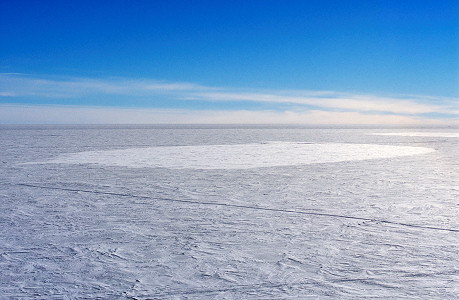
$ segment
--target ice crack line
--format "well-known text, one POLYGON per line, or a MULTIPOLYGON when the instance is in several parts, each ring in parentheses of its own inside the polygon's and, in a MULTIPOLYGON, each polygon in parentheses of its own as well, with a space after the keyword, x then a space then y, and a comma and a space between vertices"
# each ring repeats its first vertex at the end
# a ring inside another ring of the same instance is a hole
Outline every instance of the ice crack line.
POLYGON ((384 224, 395 225, 415 228, 445 231, 455 232, 459 232, 459 229, 419 225, 393 221, 370 218, 343 215, 337 214, 308 211, 291 210, 287 209, 274 208, 254 206, 235 204, 200 201, 180 199, 162 198, 155 198, 148 196, 120 193, 77 189, 58 187, 36 185, 32 184, 19 183, 15 185, 34 188, 47 189, 66 191, 110 195, 122 197, 128 197, 140 199, 148 199, 158 201, 163 201, 183 203, 202 205, 206 205, 230 207, 266 211, 286 213, 329 217, 358 220, 376 222, 384 224))

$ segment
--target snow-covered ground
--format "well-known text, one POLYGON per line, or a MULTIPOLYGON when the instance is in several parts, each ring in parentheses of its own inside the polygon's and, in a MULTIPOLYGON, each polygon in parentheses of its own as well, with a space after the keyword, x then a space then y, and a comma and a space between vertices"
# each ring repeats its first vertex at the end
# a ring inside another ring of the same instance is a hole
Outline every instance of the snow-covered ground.
POLYGON ((133 148, 116 150, 88 151, 66 154, 45 162, 32 162, 24 164, 44 163, 65 164, 94 164, 110 166, 117 166, 135 168, 155 168, 159 167, 177 169, 246 169, 266 167, 274 167, 304 165, 319 163, 328 163, 361 160, 387 158, 410 155, 425 154, 434 151, 432 148, 365 144, 329 143, 324 144, 281 142, 243 144, 231 145, 205 145, 133 148))
POLYGON ((336 129, 239 127, 69 126, 2 126, 0 130, 0 298, 21 298, 200 299, 455 299, 459 291, 459 142, 456 129, 336 129))

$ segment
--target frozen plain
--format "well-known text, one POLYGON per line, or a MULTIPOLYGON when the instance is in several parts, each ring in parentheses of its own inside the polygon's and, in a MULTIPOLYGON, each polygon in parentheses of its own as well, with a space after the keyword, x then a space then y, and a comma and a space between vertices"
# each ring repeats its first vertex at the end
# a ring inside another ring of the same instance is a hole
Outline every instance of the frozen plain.
POLYGON ((1 171, 0 180, 0 298, 71 299, 98 298, 127 299, 456 299, 459 292, 459 136, 457 129, 439 128, 353 128, 332 128, 212 126, 1 126, 0 131, 1 171))

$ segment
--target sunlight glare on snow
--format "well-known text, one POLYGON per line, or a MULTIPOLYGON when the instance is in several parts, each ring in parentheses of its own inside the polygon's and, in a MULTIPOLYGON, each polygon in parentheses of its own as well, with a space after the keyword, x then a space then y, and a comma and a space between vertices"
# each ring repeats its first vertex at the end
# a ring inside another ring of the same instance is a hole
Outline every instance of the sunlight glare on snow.
POLYGON ((459 138, 459 133, 451 132, 389 132, 385 133, 373 133, 374 135, 393 136, 401 136, 420 137, 444 137, 459 138))
POLYGON ((317 144, 282 142, 260 143, 229 145, 212 145, 161 147, 135 148, 103 151, 90 151, 66 154, 42 163, 85 164, 94 164, 135 168, 156 167, 175 169, 246 169, 264 167, 303 165, 319 163, 327 163, 387 158, 430 153, 435 150, 423 147, 394 146, 388 145, 335 143, 317 144))

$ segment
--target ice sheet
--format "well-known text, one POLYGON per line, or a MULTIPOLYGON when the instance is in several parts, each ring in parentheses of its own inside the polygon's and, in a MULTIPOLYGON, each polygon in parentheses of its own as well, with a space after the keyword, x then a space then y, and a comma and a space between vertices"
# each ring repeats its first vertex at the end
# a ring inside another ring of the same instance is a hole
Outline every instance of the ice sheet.
MULTIPOLYGON (((347 128, 209 127, 93 126, 89 127, 29 126, 0 130, 0 299, 248 299, 338 299, 343 300, 366 299, 456 299, 459 292, 459 150, 459 139, 385 136, 375 136, 372 132, 409 131, 402 128, 347 128), (269 166, 283 161, 291 166, 247 169, 195 169, 200 166, 226 167, 232 159, 234 167, 269 166), (113 167, 114 163, 132 165, 137 168, 113 167), (324 158, 348 161, 324 163, 324 158), (170 160, 178 160, 175 169, 170 166, 170 160), (169 168, 136 167, 161 165, 169 168), (436 151, 420 155, 409 155, 432 150, 436 151), (72 162, 58 164, 49 160, 72 162), (42 164, 22 162, 47 162, 42 164)), ((441 131, 423 127, 411 131, 441 131)))
POLYGON ((51 160, 42 163, 71 164, 94 164, 110 166, 118 166, 134 168, 159 167, 174 169, 246 169, 255 168, 315 164, 388 158, 430 153, 434 149, 423 147, 399 146, 386 145, 334 143, 318 144, 281 142, 272 142, 268 143, 258 143, 231 145, 208 145, 161 147, 135 148, 103 151, 87 151, 62 155, 51 160))

